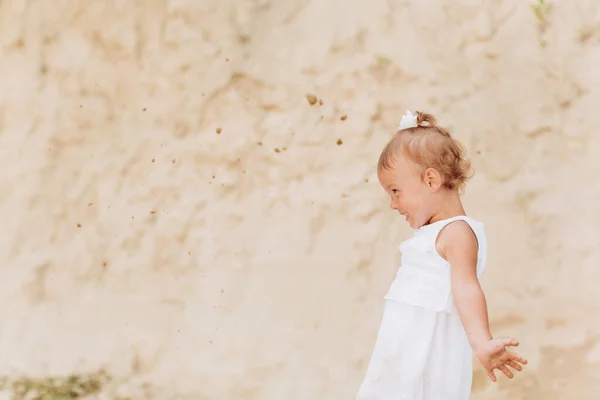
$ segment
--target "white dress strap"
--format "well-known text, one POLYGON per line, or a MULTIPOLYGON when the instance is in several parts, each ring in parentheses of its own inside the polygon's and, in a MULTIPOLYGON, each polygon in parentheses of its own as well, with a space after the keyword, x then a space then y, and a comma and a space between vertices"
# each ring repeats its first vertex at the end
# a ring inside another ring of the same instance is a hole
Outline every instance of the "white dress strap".
POLYGON ((442 229, 451 223, 457 221, 465 221, 469 226, 475 235, 478 245, 478 255, 477 272, 480 277, 485 268, 487 261, 487 241, 484 226, 483 224, 467 216, 461 215, 444 220, 440 222, 439 226, 436 227, 433 239, 434 246, 442 229))
POLYGON ((477 232, 475 232, 475 229, 473 225, 474 221, 470 218, 466 216, 456 216, 454 217, 440 221, 438 226, 436 226, 435 238, 434 243, 437 243, 437 240, 440 233, 446 226, 454 222, 459 221, 463 221, 467 223, 476 236, 479 243, 479 237, 477 237, 477 232))

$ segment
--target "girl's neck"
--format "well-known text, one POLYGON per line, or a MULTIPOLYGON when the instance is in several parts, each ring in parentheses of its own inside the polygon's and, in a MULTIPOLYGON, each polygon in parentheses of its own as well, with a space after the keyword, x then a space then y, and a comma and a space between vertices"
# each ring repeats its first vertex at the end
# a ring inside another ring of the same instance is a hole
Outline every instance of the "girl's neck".
POLYGON ((465 211, 459 196, 457 192, 451 192, 443 196, 438 204, 441 206, 439 210, 433 213, 428 223, 428 224, 437 222, 443 220, 458 216, 462 216, 467 215, 465 211))

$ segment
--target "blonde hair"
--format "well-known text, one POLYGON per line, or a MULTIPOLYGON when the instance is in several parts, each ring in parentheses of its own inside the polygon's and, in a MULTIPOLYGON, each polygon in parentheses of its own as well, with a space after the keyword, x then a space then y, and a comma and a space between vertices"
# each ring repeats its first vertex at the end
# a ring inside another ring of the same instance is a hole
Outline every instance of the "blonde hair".
POLYGON ((466 157, 466 153, 464 147, 458 140, 454 139, 446 129, 436 125, 436 119, 432 115, 416 111, 416 126, 399 130, 387 144, 381 153, 378 164, 378 169, 388 169, 392 168, 398 154, 402 153, 415 163, 421 167, 423 172, 428 168, 433 168, 441 174, 443 187, 453 190, 463 191, 467 182, 473 175, 470 161, 466 157))

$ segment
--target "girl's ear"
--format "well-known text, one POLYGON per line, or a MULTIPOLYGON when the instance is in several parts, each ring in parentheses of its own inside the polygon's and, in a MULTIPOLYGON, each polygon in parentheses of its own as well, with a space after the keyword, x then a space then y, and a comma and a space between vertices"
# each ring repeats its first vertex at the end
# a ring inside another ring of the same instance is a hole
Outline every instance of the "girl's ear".
POLYGON ((436 169, 432 168, 428 168, 425 172, 424 176, 424 180, 425 184, 429 187, 430 191, 434 192, 438 190, 442 185, 442 178, 440 174, 436 169))

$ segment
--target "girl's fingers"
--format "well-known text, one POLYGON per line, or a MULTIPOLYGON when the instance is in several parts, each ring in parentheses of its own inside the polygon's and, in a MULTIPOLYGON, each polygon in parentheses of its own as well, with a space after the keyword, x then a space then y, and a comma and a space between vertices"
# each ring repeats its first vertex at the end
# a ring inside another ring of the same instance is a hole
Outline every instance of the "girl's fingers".
POLYGON ((488 370, 488 375, 492 382, 496 382, 496 380, 497 380, 495 375, 493 369, 489 369, 491 370, 488 370))
POLYGON ((513 373, 505 366, 503 365, 498 368, 510 379, 512 379, 514 377, 513 373))
POLYGON ((512 361, 516 361, 522 364, 527 364, 528 361, 524 358, 517 355, 513 353, 508 353, 508 360, 512 361))
POLYGON ((518 371, 522 371, 522 366, 517 363, 518 362, 513 361, 509 361, 507 364, 508 365, 514 369, 518 371))

